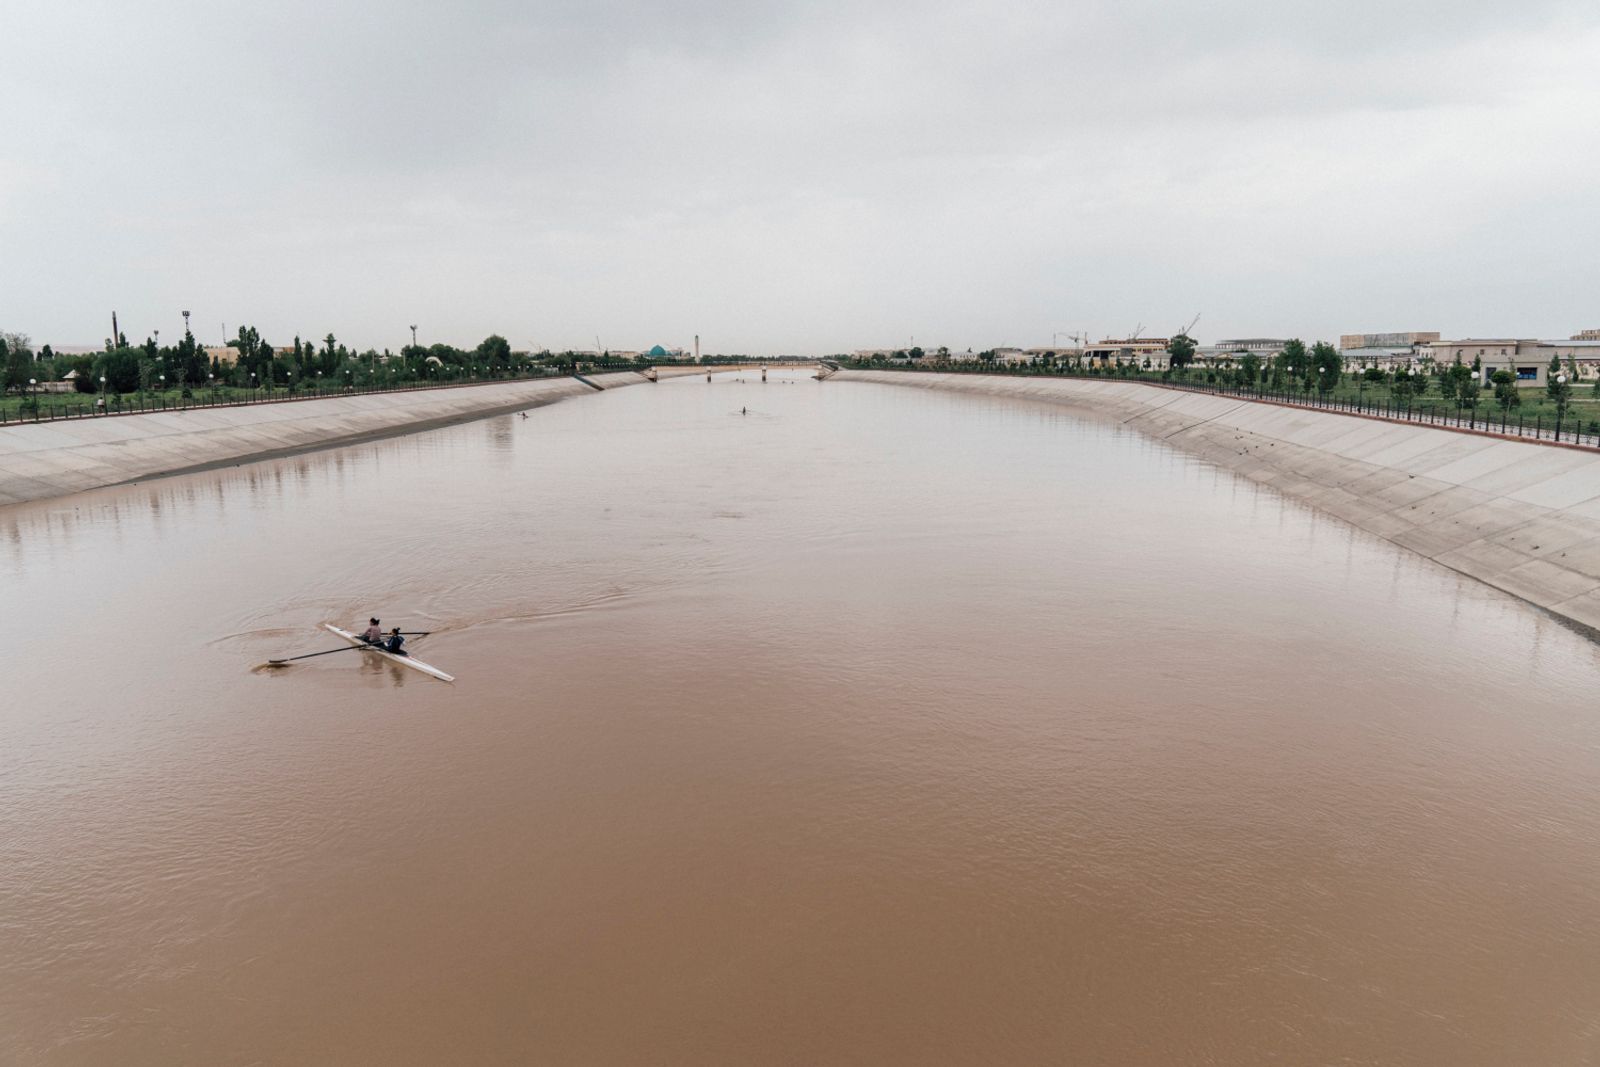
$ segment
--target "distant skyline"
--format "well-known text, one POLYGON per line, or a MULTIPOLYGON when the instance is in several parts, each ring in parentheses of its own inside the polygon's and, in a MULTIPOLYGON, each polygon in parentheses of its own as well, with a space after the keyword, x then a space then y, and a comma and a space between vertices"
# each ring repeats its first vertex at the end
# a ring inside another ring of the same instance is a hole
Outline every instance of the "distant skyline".
POLYGON ((10 44, 0 70, 0 330, 27 332, 39 344, 98 345, 115 309, 128 339, 180 337, 186 307, 203 342, 249 323, 275 344, 332 333, 361 348, 441 341, 465 346, 497 332, 519 349, 691 347, 697 332, 707 352, 824 354, 861 348, 1043 346, 1057 333, 1168 335, 1200 313, 1199 337, 1295 336, 1336 341, 1341 333, 1438 330, 1446 336, 1563 337, 1600 326, 1600 207, 1591 188, 1600 155, 1600 5, 1544 0, 1509 7, 1480 0, 1162 3, 849 3, 819 0, 388 3, 293 0, 246 8, 172 0, 130 6, 11 0, 1 21, 10 44))

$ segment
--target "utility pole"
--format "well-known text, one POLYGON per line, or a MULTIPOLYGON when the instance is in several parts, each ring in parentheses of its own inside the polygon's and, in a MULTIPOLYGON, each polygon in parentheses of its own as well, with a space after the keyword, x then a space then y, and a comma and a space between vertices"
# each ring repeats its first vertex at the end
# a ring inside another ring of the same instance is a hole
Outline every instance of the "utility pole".
POLYGON ((111 340, 113 349, 120 347, 120 335, 118 325, 117 314, 114 309, 112 313, 113 331, 111 340))
POLYGON ((189 333, 189 329, 190 311, 184 309, 181 313, 185 323, 185 329, 186 337, 189 333))
POLYGON ((409 327, 413 337, 413 348, 415 349, 417 344, 416 333, 418 327, 414 323, 409 327))

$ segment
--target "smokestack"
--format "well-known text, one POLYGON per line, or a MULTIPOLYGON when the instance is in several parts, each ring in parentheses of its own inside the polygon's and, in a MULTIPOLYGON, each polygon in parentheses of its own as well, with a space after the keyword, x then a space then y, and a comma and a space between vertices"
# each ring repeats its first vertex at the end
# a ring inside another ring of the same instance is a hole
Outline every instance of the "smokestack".
POLYGON ((117 317, 117 314, 113 309, 112 316, 113 323, 112 344, 113 349, 120 347, 121 343, 117 317))
POLYGON ((700 353, 700 339, 698 334, 694 335, 695 353, 695 362, 699 363, 701 358, 700 353))

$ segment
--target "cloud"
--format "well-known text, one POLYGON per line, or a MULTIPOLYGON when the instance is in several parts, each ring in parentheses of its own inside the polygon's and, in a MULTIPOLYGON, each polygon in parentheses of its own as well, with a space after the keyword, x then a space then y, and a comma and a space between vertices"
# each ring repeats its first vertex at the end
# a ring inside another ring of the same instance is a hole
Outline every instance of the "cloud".
POLYGON ((432 336, 466 343, 496 329, 520 344, 588 345, 597 331, 627 345, 704 335, 713 349, 832 352, 915 335, 956 347, 1043 340, 1060 328, 1115 332, 1205 312, 1202 333, 1328 335, 1369 327, 1568 334, 1594 314, 1569 282, 1599 218, 1582 185, 1600 161, 1600 75, 1590 60, 1600 42, 1600 10, 1577 3, 1241 3, 791 3, 344 3, 214 4, 161 0, 137 6, 13 0, 5 17, 17 43, 0 72, 0 126, 11 134, 0 173, 0 325, 66 344, 96 338, 111 306, 136 330, 163 327, 186 304, 204 321, 255 322, 270 336, 334 331, 365 344, 399 344, 413 320, 432 336), (1495 277, 1520 279, 1501 296, 1495 277))

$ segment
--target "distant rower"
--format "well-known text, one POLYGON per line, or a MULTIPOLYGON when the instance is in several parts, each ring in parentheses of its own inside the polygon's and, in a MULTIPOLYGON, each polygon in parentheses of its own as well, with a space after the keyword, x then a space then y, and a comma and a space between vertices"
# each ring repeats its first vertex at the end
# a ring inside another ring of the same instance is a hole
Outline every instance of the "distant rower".
POLYGON ((401 649, 405 642, 399 627, 394 627, 383 645, 386 651, 398 655, 409 655, 401 649))
POLYGON ((361 639, 370 644, 377 644, 381 642, 383 637, 379 619, 375 617, 369 620, 369 627, 360 635, 361 639))

